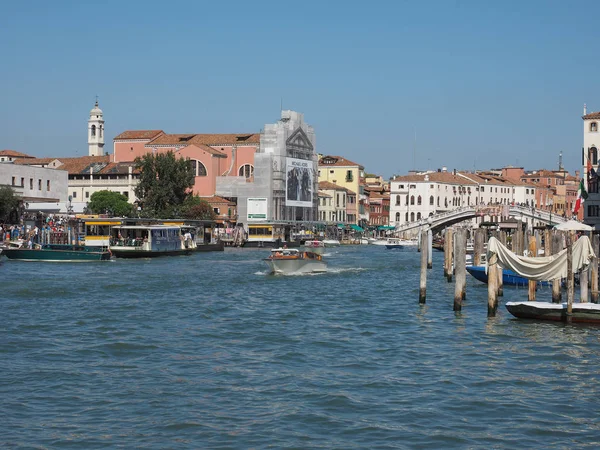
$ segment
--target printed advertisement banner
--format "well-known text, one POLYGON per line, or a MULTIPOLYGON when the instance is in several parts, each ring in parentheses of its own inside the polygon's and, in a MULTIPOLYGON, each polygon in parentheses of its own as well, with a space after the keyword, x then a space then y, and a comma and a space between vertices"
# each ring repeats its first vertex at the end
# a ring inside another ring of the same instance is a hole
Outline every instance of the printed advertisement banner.
POLYGON ((313 193, 313 164, 312 160, 307 160, 292 158, 286 158, 286 206, 312 207, 313 193))

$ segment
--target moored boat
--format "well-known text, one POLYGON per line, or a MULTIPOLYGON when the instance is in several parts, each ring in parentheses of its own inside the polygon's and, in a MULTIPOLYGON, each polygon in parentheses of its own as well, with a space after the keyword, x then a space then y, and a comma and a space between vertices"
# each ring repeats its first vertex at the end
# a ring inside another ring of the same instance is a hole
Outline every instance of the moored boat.
MULTIPOLYGON (((517 302, 507 302, 505 305, 508 311, 515 317, 525 319, 545 320, 556 321, 566 321, 567 317, 567 303, 558 304, 545 302, 529 301, 521 301, 517 302)), ((573 303, 571 319, 572 322, 593 323, 600 324, 600 304, 586 303, 573 303)))
MULTIPOLYGON (((527 287, 529 280, 526 278, 519 275, 513 271, 508 269, 503 269, 502 272, 503 279, 502 280, 504 286, 516 286, 527 287)), ((488 284, 488 274, 485 266, 479 266, 467 265, 466 270, 476 279, 484 283, 488 284)), ((547 281, 538 281, 537 286, 547 286, 551 283, 547 281)))
POLYGON ((300 251, 297 249, 278 248, 271 250, 270 256, 264 260, 269 267, 271 274, 281 273, 288 274, 326 272, 327 268, 326 264, 321 255, 311 251, 300 251))
POLYGON ((404 248, 404 245, 400 243, 400 239, 398 238, 387 238, 385 244, 386 249, 400 249, 404 248))
POLYGON ((4 248, 3 254, 10 260, 31 261, 56 262, 84 262, 109 260, 112 254, 106 250, 78 245, 58 244, 45 244, 43 245, 35 245, 32 249, 23 247, 17 248, 4 248))
POLYGON ((336 247, 340 246, 340 241, 336 239, 324 239, 322 242, 324 243, 325 247, 336 247))
POLYGON ((195 241, 191 238, 185 238, 180 226, 162 225, 125 225, 113 227, 111 231, 111 244, 109 248, 115 257, 120 258, 142 258, 164 256, 188 255, 196 251, 195 241))

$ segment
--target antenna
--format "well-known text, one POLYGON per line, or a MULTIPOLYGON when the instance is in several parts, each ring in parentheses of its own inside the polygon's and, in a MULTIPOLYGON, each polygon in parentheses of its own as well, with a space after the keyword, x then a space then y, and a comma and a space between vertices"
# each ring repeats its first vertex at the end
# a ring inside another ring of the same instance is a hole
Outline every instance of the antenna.
POLYGON ((280 97, 280 112, 284 111, 283 110, 283 99, 284 98, 280 97))
POLYGON ((562 150, 559 154, 559 171, 562 171, 563 170, 562 157, 562 150))

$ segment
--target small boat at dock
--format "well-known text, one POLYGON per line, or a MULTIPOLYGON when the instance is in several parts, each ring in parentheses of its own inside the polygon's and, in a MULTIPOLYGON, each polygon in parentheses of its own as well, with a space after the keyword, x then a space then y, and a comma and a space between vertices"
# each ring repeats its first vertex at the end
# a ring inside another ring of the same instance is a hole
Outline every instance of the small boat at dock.
POLYGON ((271 250, 270 256, 264 260, 269 267, 271 274, 295 274, 304 273, 327 272, 327 266, 321 255, 311 251, 301 251, 297 249, 279 248, 271 250))
MULTIPOLYGON (((502 281, 504 286, 514 286, 527 287, 529 282, 527 278, 521 276, 509 269, 502 269, 502 281)), ((486 266, 477 266, 467 265, 466 270, 477 280, 487 284, 488 282, 488 274, 486 270, 486 266)), ((547 286, 551 284, 549 281, 538 281, 537 286, 547 286)))
POLYGON ((188 255, 196 251, 196 246, 194 240, 190 237, 186 238, 180 226, 162 225, 125 225, 121 226, 112 227, 111 244, 109 248, 113 255, 117 258, 143 258, 163 256, 188 255))
POLYGON ((112 254, 108 251, 97 248, 78 245, 60 244, 45 244, 41 245, 35 245, 31 248, 22 247, 18 248, 4 248, 2 254, 6 256, 9 260, 48 262, 80 262, 103 261, 110 260, 112 254))
MULTIPOLYGON (((517 318, 526 319, 557 321, 566 321, 567 317, 567 303, 558 304, 554 303, 531 301, 520 301, 516 302, 507 302, 505 305, 508 311, 517 318)), ((600 324, 600 304, 586 303, 573 303, 572 308, 571 322, 600 324)))
POLYGON ((340 245, 340 241, 336 239, 325 239, 322 241, 325 245, 325 247, 339 247, 340 245))

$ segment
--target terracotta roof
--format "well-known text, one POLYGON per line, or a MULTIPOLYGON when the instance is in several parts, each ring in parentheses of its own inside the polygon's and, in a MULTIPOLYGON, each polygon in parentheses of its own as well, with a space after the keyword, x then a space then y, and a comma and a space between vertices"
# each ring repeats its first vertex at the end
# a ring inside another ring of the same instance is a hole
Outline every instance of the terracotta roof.
POLYGON ((340 156, 328 155, 323 155, 321 159, 319 159, 318 165, 325 167, 329 166, 348 167, 358 167, 364 170, 364 167, 345 158, 340 156), (322 161, 331 161, 329 164, 322 161))
POLYGON ((46 165, 58 159, 59 158, 36 158, 28 157, 26 158, 19 158, 14 161, 15 164, 26 165, 46 165))
POLYGON ((149 143, 146 145, 186 145, 193 144, 198 145, 202 144, 207 145, 216 145, 251 144, 260 144, 260 134, 250 134, 164 134, 155 138, 149 143))
POLYGON ((396 176, 393 181, 418 182, 426 182, 425 177, 428 176, 428 181, 433 182, 456 184, 467 185, 476 185, 477 183, 452 172, 433 172, 426 174, 415 174, 400 176, 396 176))
POLYGON ((53 168, 60 170, 65 170, 69 172, 69 174, 89 173, 89 168, 94 166, 94 173, 100 173, 110 164, 110 158, 109 154, 104 156, 90 156, 78 157, 56 158, 37 158, 16 160, 15 164, 32 165, 46 165, 56 160, 60 162, 61 164, 53 168))
POLYGON ((222 197, 218 196, 214 195, 216 196, 211 196, 205 197, 201 196, 200 198, 205 201, 212 205, 223 204, 225 204, 229 206, 235 206, 235 202, 233 202, 222 197))
POLYGON ((161 130, 127 130, 114 138, 114 140, 120 140, 143 139, 150 139, 150 140, 155 138, 159 135, 165 133, 161 130))
POLYGON ((20 158, 33 158, 33 157, 24 153, 19 152, 12 150, 7 149, 5 150, 0 150, 0 156, 4 156, 20 158))
POLYGON ((585 120, 588 119, 600 119, 600 112, 592 112, 581 117, 585 120))
POLYGON ((204 151, 211 154, 225 158, 228 156, 223 152, 207 145, 203 144, 199 144, 195 143, 197 144, 191 144, 188 146, 193 146, 204 151))
POLYGON ((334 183, 326 181, 320 181, 318 187, 321 190, 339 190, 348 192, 353 193, 353 192, 346 188, 338 185, 334 183))

